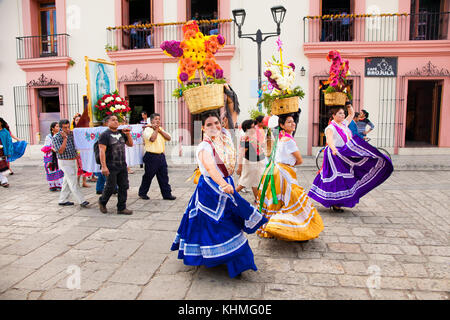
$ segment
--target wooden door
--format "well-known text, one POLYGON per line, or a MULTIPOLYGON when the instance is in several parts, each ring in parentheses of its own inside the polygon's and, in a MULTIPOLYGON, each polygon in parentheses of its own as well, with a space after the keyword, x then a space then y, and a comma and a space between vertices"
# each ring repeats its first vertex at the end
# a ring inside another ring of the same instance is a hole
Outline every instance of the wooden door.
POLYGON ((437 146, 439 142, 439 130, 440 114, 442 102, 441 100, 442 94, 442 83, 437 81, 434 84, 433 93, 432 108, 431 113, 432 111, 431 130, 431 139, 430 143, 437 146))
POLYGON ((57 39, 56 8, 54 2, 43 2, 39 4, 39 31, 40 39, 39 43, 40 53, 41 56, 48 56, 57 55, 57 39))
MULTIPOLYGON (((129 18, 129 0, 122 0, 122 25, 127 27, 130 23, 129 18)), ((130 31, 125 29, 122 29, 122 47, 125 49, 130 49, 130 31)))

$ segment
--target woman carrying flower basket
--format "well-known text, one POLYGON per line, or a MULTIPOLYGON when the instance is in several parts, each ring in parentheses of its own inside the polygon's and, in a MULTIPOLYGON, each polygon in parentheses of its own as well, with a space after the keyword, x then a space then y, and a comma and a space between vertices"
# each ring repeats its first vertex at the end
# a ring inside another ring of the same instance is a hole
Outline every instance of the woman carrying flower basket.
POLYGON ((306 241, 312 239, 317 238, 324 228, 322 219, 311 201, 302 187, 298 184, 295 166, 301 165, 303 161, 299 150, 292 135, 296 127, 293 114, 284 114, 279 116, 278 121, 279 128, 275 129, 275 133, 279 136, 273 151, 270 162, 266 168, 258 190, 258 201, 262 212, 269 222, 261 227, 257 232, 260 237, 267 238, 271 238, 275 237, 287 241, 306 241))
MULTIPOLYGON (((330 111, 332 119, 330 123, 325 129, 327 145, 324 151, 323 167, 318 173, 308 194, 313 199, 336 212, 343 212, 342 207, 353 207, 358 203, 360 198, 385 181, 393 173, 393 168, 391 160, 358 136, 353 136, 349 126, 354 117, 354 111, 351 104, 347 104, 348 116, 345 115, 344 101, 341 105, 333 106, 330 111)), ((341 92, 351 98, 349 88, 346 84, 346 78, 348 74, 348 60, 342 60, 339 51, 330 51, 327 58, 332 64, 330 70, 329 86, 326 92, 341 92)))
POLYGON ((353 207, 358 203, 360 198, 381 184, 390 176, 393 171, 393 166, 391 160, 376 148, 357 136, 353 136, 348 126, 354 115, 353 107, 349 103, 347 118, 345 115, 344 107, 336 107, 331 110, 332 118, 330 125, 325 128, 325 133, 327 141, 327 145, 324 151, 323 167, 317 175, 308 194, 313 199, 336 212, 341 212, 345 211, 340 207, 353 207))
POLYGON ((171 249, 173 251, 178 250, 178 257, 187 265, 212 267, 225 264, 230 277, 235 277, 247 270, 257 270, 252 251, 244 233, 254 233, 258 227, 267 222, 260 212, 252 206, 236 192, 232 175, 235 169, 236 153, 230 133, 222 127, 217 110, 224 105, 224 95, 223 83, 203 85, 203 74, 215 81, 223 79, 223 71, 215 61, 214 53, 225 44, 225 39, 220 35, 205 36, 201 33, 195 21, 189 21, 183 26, 184 38, 183 42, 165 41, 161 46, 165 53, 179 58, 178 80, 181 84, 181 89, 177 89, 174 95, 178 97, 184 96, 191 113, 201 115, 204 138, 196 150, 199 176, 196 189, 190 200, 183 216, 171 249), (192 85, 185 86, 183 82, 193 79, 198 69, 202 85, 192 85))

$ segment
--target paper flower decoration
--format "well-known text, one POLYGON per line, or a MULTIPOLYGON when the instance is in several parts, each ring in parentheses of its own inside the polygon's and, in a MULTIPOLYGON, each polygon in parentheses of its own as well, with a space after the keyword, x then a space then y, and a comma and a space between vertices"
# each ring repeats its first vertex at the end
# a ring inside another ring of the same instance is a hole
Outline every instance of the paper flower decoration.
POLYGON ((294 84, 295 80, 295 66, 292 62, 287 65, 283 65, 282 47, 283 43, 279 37, 276 42, 279 53, 280 58, 279 62, 273 55, 271 61, 266 62, 267 69, 264 74, 275 89, 285 92, 289 91, 294 84))
POLYGON ((190 20, 182 28, 184 36, 181 42, 173 40, 163 42, 160 47, 166 55, 174 57, 179 59, 178 80, 181 83, 194 79, 197 70, 203 70, 206 76, 212 78, 219 79, 223 78, 223 70, 217 63, 214 54, 224 46, 225 42, 225 38, 221 35, 204 36, 199 30, 197 22, 190 20))
POLYGON ((272 129, 276 128, 279 124, 279 117, 277 115, 273 115, 269 118, 268 122, 268 126, 271 130, 272 129))
MULTIPOLYGON (((274 89, 269 93, 263 93, 259 98, 258 103, 263 102, 268 114, 272 113, 272 106, 274 103, 278 104, 281 102, 275 100, 281 100, 293 97, 303 98, 305 93, 300 86, 294 86, 296 77, 295 72, 295 67, 294 63, 284 64, 283 59, 283 43, 279 37, 276 42, 277 50, 279 53, 279 57, 272 56, 270 60, 266 62, 266 68, 264 74, 274 89)), ((289 105, 289 109, 283 109, 283 111, 297 112, 295 105, 296 104, 295 99, 291 99, 289 105)), ((280 112, 281 110, 275 107, 274 113, 280 112)))
POLYGON ((332 62, 329 73, 329 79, 323 84, 328 84, 332 87, 334 87, 336 91, 340 92, 344 91, 346 82, 346 77, 350 74, 349 69, 349 61, 342 59, 339 50, 331 50, 327 56, 327 60, 332 62))

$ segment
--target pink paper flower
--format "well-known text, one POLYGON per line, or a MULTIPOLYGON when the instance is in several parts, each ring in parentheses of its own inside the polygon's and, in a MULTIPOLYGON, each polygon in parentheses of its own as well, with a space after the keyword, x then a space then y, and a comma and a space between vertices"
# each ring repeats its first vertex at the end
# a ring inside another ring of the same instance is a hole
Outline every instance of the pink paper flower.
POLYGON ((180 72, 179 78, 180 76, 180 80, 184 82, 187 81, 189 77, 187 73, 183 72, 181 74, 180 72))
POLYGON ((216 79, 220 79, 223 78, 223 70, 221 69, 216 69, 215 73, 216 79))
POLYGON ((277 46, 278 46, 278 50, 280 51, 282 50, 282 46, 283 44, 280 37, 279 36, 276 42, 277 46))
POLYGON ((220 45, 223 45, 225 43, 225 39, 220 33, 218 36, 217 34, 217 39, 220 45))

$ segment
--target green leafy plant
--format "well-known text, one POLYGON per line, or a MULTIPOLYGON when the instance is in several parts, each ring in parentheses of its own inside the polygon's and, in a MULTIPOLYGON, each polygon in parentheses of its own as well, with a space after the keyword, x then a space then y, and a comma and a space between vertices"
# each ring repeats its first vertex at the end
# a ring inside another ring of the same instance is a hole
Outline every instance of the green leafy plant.
POLYGON ((254 120, 259 116, 263 116, 267 115, 263 112, 261 112, 257 109, 252 109, 249 111, 250 117, 253 121, 254 120))
POLYGON ((279 99, 289 98, 292 97, 297 96, 301 99, 303 99, 305 94, 301 87, 297 86, 292 90, 288 91, 287 93, 275 94, 264 93, 260 99, 259 98, 258 104, 263 103, 265 110, 266 108, 267 114, 271 114, 271 107, 274 100, 279 99))
POLYGON ((105 50, 109 52, 110 51, 118 51, 118 47, 116 46, 112 46, 108 44, 106 45, 105 46, 105 50))

